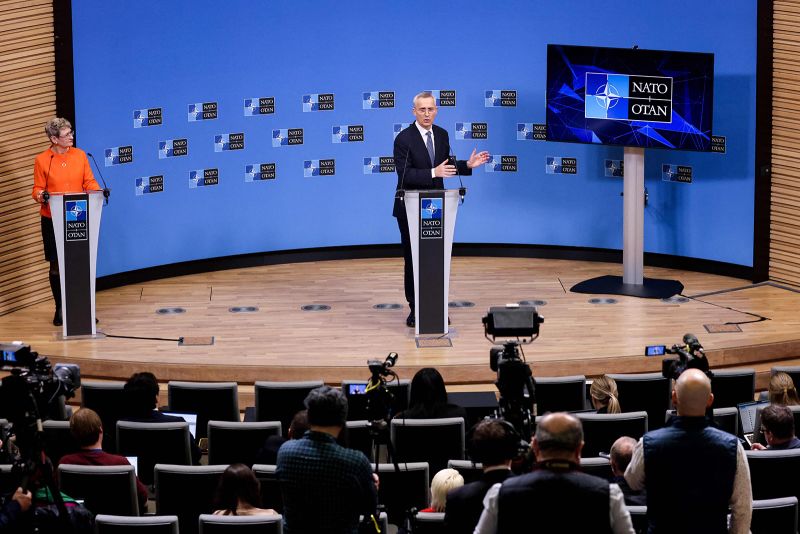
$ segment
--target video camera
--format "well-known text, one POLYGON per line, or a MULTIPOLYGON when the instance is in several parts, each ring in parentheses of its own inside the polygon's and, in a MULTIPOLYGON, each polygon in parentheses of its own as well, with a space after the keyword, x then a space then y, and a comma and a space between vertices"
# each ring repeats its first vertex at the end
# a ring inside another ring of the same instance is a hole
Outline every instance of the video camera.
POLYGON ((670 348, 664 345, 646 346, 645 353, 646 356, 658 356, 668 354, 677 354, 678 358, 664 358, 662 361, 662 375, 666 378, 677 380, 681 373, 687 369, 698 369, 704 373, 711 379, 714 373, 710 371, 709 363, 702 346, 694 334, 688 333, 683 336, 683 345, 674 345, 670 348))

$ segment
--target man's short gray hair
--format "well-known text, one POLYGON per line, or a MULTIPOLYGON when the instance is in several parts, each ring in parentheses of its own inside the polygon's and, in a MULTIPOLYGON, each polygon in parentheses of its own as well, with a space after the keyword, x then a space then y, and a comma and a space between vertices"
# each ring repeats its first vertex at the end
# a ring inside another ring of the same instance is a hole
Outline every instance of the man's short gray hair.
POLYGON ((72 129, 72 125, 66 118, 56 117, 51 119, 46 123, 45 127, 45 131, 48 138, 53 137, 59 137, 62 129, 67 128, 72 129))
POLYGON ((423 91, 414 96, 413 101, 413 105, 416 109, 418 100, 424 98, 435 98, 431 92, 429 91, 423 91))

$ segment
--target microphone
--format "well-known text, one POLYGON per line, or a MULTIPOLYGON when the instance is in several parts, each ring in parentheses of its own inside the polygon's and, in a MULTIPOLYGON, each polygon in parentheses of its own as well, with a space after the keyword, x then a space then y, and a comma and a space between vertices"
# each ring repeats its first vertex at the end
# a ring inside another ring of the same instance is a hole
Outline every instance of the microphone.
POLYGON ((404 178, 406 173, 409 153, 410 153, 410 147, 407 147, 406 155, 404 165, 403 172, 401 176, 400 187, 396 193, 395 198, 397 198, 404 202, 404 196, 405 192, 404 187, 404 178))
POLYGON ((53 159, 55 154, 50 153, 50 159, 46 176, 46 182, 45 189, 42 193, 42 203, 48 202, 50 195, 46 188, 49 182, 49 175, 52 164, 53 159))
POLYGON ((457 175, 459 179, 460 186, 459 189, 460 202, 463 206, 465 199, 466 189, 463 185, 463 183, 458 166, 458 162, 452 150, 452 147, 450 147, 450 159, 452 160, 452 164, 455 166, 457 175))
POLYGON ((91 152, 87 152, 87 155, 91 158, 94 163, 99 175, 100 175, 104 187, 103 191, 103 195, 105 199, 105 204, 107 205, 109 201, 110 193, 110 189, 107 187, 106 182, 103 176, 99 166, 97 163, 95 158, 91 152))
POLYGON ((690 333, 684 334, 683 340, 684 344, 688 347, 691 353, 698 351, 702 354, 704 354, 703 348, 695 335, 690 333))

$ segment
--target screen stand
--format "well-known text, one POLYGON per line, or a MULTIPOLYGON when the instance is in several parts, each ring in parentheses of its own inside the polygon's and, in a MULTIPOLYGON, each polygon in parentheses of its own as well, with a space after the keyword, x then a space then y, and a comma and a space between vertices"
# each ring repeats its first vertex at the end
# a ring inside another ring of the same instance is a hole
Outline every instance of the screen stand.
POLYGON ((679 281, 643 278, 644 222, 645 193, 644 188, 644 148, 626 147, 624 153, 623 218, 623 277, 607 275, 580 282, 571 288, 572 292, 581 293, 622 295, 649 298, 668 298, 683 291, 683 286, 679 281))

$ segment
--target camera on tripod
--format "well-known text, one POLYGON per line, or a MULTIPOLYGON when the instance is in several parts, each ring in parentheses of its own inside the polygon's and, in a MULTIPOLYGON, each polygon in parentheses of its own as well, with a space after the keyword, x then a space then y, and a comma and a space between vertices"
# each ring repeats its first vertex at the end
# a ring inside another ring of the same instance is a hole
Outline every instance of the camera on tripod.
POLYGON ((678 358, 664 358, 662 361, 662 375, 666 378, 677 380, 681 373, 687 369, 693 368, 701 371, 711 378, 714 376, 710 370, 709 363, 702 346, 694 334, 688 333, 683 336, 683 345, 674 344, 670 349, 664 345, 647 346, 645 350, 645 356, 659 356, 667 354, 676 354, 678 358))

